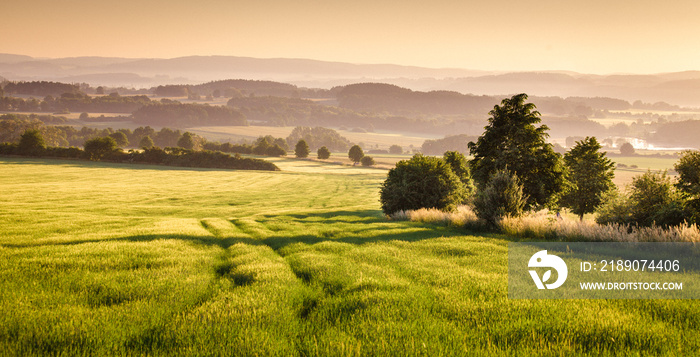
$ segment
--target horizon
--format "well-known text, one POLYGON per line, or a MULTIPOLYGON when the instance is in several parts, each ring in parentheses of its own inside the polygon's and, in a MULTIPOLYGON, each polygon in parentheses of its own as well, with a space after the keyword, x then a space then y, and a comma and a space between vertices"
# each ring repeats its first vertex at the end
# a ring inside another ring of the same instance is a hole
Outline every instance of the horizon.
POLYGON ((142 57, 120 56, 109 56, 91 55, 56 57, 36 56, 20 53, 14 53, 0 52, 0 55, 29 57, 33 60, 42 61, 62 60, 88 58, 93 58, 131 60, 137 61, 142 60, 171 60, 185 58, 209 58, 213 57, 232 58, 240 58, 260 60, 294 60, 344 64, 363 66, 385 66, 412 67, 431 70, 457 70, 479 72, 485 72, 479 75, 494 75, 514 73, 571 73, 585 75, 614 76, 621 75, 659 75, 675 73, 694 72, 700 72, 700 66, 696 69, 679 70, 658 72, 613 72, 605 73, 583 72, 567 69, 547 68, 549 69, 532 69, 512 70, 506 69, 496 70, 492 70, 477 68, 455 67, 436 67, 406 64, 392 63, 381 63, 355 62, 335 60, 327 60, 315 58, 293 57, 258 57, 243 55, 200 55, 196 54, 171 57, 142 57))
POLYGON ((13 34, 3 39, 2 52, 41 58, 100 57, 164 59, 194 56, 231 56, 267 59, 288 58, 359 64, 390 64, 438 69, 459 69, 508 72, 565 71, 592 74, 653 74, 699 70, 700 54, 693 41, 700 33, 700 25, 694 20, 700 12, 700 4, 687 0, 666 4, 643 0, 632 7, 621 1, 575 1, 564 4, 548 0, 514 4, 501 0, 486 4, 474 2, 457 3, 442 1, 425 4, 421 2, 361 1, 349 4, 308 1, 289 3, 277 0, 250 2, 213 0, 195 5, 190 2, 155 0, 145 3, 127 0, 116 3, 96 3, 84 0, 71 1, 71 5, 43 0, 4 2, 0 7, 7 16, 0 29, 13 34))

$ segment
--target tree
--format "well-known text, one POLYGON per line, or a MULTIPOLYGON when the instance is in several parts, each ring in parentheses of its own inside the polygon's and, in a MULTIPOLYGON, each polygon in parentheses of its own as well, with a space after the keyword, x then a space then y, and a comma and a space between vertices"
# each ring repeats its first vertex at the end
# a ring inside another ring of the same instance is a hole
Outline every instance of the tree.
POLYGON ((268 156, 279 157, 283 156, 287 154, 286 150, 282 148, 279 144, 275 143, 274 145, 268 147, 265 154, 268 156))
POLYGON ((295 156, 298 158, 305 158, 309 156, 310 150, 308 145, 305 140, 301 139, 297 143, 295 147, 295 156))
POLYGON ((40 155, 44 152, 46 148, 46 144, 43 137, 41 133, 38 129, 27 129, 20 137, 18 148, 20 152, 25 155, 36 156, 40 155))
POLYGON ((467 159, 463 154, 457 151, 448 151, 444 153, 443 158, 450 166, 452 170, 455 174, 460 180, 464 186, 466 198, 470 198, 476 190, 470 172, 467 159))
POLYGON ((631 156, 635 154, 635 150, 633 146, 628 142, 624 142, 620 147, 620 153, 625 156, 631 156))
POLYGON ((327 147, 325 146, 320 147, 317 152, 318 159, 324 160, 329 158, 331 154, 327 147))
POLYGON ((84 149, 90 160, 98 161, 110 154, 118 149, 117 143, 114 138, 107 136, 105 137, 100 137, 87 140, 84 144, 84 149))
POLYGON ((190 150, 194 148, 195 145, 193 137, 191 133, 187 132, 185 132, 180 138, 177 143, 177 146, 186 149, 190 150))
POLYGON ((678 172, 679 175, 676 187, 680 190, 694 196, 700 195, 700 151, 692 151, 688 150, 682 152, 677 163, 674 164, 674 170, 678 172))
POLYGON ((363 156, 361 160, 362 167, 363 166, 371 166, 375 165, 375 160, 370 156, 363 156))
POLYGON ((596 220, 599 224, 615 223, 620 224, 632 224, 640 226, 671 226, 680 224, 692 217, 692 213, 686 207, 685 197, 682 192, 678 192, 672 184, 670 179, 665 172, 655 172, 649 171, 642 175, 634 177, 632 183, 629 187, 629 194, 623 194, 611 198, 609 202, 605 202, 600 208, 596 220))
POLYGON ((392 214, 401 210, 414 210, 422 208, 434 208, 442 210, 452 210, 464 200, 463 185, 444 160, 434 157, 417 154, 410 159, 399 161, 394 168, 390 170, 380 190, 380 200, 384 214, 392 214))
POLYGON ((348 156, 352 162, 356 164, 364 157, 364 153, 362 149, 359 145, 353 145, 350 149, 348 153, 348 156))
POLYGON ((698 222, 700 219, 700 151, 683 151, 678 161, 674 166, 675 171, 677 171, 679 175, 675 186, 677 190, 684 193, 687 197, 687 204, 689 209, 692 210, 693 216, 693 221, 698 222))
POLYGON ((85 120, 89 119, 89 114, 86 112, 82 112, 79 117, 79 120, 85 120))
POLYGON ((124 133, 120 131, 108 135, 117 141, 116 142, 118 147, 126 147, 129 143, 128 139, 125 133, 124 133))
POLYGON ((399 155, 403 153, 403 148, 399 145, 391 145, 388 150, 390 154, 399 155))
POLYGON ((150 136, 144 136, 140 141, 139 143, 139 147, 144 149, 148 149, 154 147, 154 143, 150 136))
POLYGON ((272 146, 268 140, 267 138, 263 137, 259 138, 256 144, 253 149, 253 153, 257 155, 265 155, 267 154, 267 150, 272 146))
POLYGON ((549 205, 553 202, 555 194, 561 191, 564 183, 564 169, 561 158, 545 140, 548 136, 546 125, 535 127, 541 120, 534 104, 525 102, 527 94, 520 94, 505 99, 490 112, 489 124, 485 127, 485 131, 478 139, 476 143, 472 142, 468 144, 470 152, 474 157, 470 162, 472 176, 480 189, 484 188, 493 174, 498 171, 507 169, 516 174, 523 186, 524 193, 528 198, 526 209, 549 205))
POLYGON ((653 224, 664 226, 677 225, 686 220, 688 216, 684 209, 684 201, 682 195, 675 190, 670 179, 665 172, 660 173, 650 171, 640 176, 633 178, 629 199, 631 203, 631 217, 632 221, 641 226, 650 226, 653 224))
POLYGON ((474 207, 476 215, 491 225, 495 226, 499 220, 506 216, 515 217, 522 215, 527 199, 524 193, 524 187, 520 182, 517 175, 507 170, 497 170, 490 178, 484 188, 478 191, 474 200, 474 207))
POLYGON ((606 157, 606 153, 600 151, 601 146, 594 137, 586 137, 575 145, 564 157, 565 164, 568 169, 568 186, 560 198, 560 204, 565 207, 569 207, 582 221, 584 214, 594 212, 597 207, 601 203, 603 195, 609 190, 614 188, 614 163, 606 157))

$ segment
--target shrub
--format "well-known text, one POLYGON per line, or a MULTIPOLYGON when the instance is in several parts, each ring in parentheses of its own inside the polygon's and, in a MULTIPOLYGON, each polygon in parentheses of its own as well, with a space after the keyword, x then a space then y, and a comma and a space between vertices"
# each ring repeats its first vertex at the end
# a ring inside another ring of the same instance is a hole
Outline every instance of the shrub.
POLYGON ((399 161, 394 168, 390 170, 380 190, 380 200, 384 214, 390 214, 403 210, 414 210, 422 208, 435 208, 441 210, 454 210, 464 199, 464 190, 459 178, 454 174, 448 164, 443 159, 416 154, 411 159, 399 161))
POLYGON ((322 146, 322 147, 318 149, 317 153, 318 159, 320 159, 324 160, 329 158, 331 154, 329 150, 326 146, 322 146))
POLYGON ((370 156, 364 156, 361 160, 362 167, 363 166, 371 166, 375 165, 375 160, 370 156))
POLYGON ((9 143, 0 143, 0 154, 7 155, 9 155, 16 154, 18 149, 17 148, 17 144, 9 143))
POLYGON ((491 177, 483 189, 477 192, 474 202, 474 206, 476 215, 490 224, 494 226, 504 217, 517 217, 522 215, 528 198, 523 194, 523 186, 515 174, 505 170, 497 170, 491 177))

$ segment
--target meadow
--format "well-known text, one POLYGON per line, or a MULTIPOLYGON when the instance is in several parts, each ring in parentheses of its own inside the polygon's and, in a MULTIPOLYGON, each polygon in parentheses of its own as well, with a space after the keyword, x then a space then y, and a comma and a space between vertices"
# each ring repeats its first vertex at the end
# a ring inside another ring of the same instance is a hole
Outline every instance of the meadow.
POLYGON ((194 169, 57 160, 0 158, 0 351, 7 355, 296 355, 305 356, 326 355, 696 355, 700 349, 700 305, 694 300, 513 300, 507 298, 507 244, 516 238, 498 234, 471 232, 463 228, 417 222, 388 220, 379 210, 378 191, 387 171, 301 160, 274 159, 283 172, 271 172, 194 169))

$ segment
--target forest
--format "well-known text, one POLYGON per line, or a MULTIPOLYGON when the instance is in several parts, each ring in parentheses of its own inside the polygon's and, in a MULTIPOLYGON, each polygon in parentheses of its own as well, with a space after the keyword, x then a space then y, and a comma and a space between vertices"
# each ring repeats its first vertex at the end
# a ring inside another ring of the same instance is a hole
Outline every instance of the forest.
MULTIPOLYGON (((101 87, 96 89, 84 84, 69 84, 53 82, 3 82, 0 92, 0 111, 27 113, 53 113, 60 116, 69 113, 85 113, 85 120, 96 121, 101 119, 89 117, 87 113, 115 113, 126 117, 112 120, 130 120, 136 124, 183 129, 199 126, 235 126, 239 125, 294 126, 345 128, 366 132, 402 130, 428 134, 447 135, 463 134, 476 136, 484 127, 484 114, 500 101, 497 96, 477 96, 448 91, 419 92, 393 85, 377 83, 361 83, 335 87, 329 90, 303 88, 280 82, 249 80, 222 80, 195 85, 167 85, 151 88, 150 93, 159 99, 142 94, 129 96, 101 87), (209 104, 212 99, 229 98, 225 106, 209 104), (99 92, 110 94, 87 94, 99 92)), ((531 97, 532 101, 543 115, 542 120, 550 129, 551 137, 563 138, 568 136, 637 137, 657 146, 677 145, 683 147, 697 147, 697 142, 691 137, 699 121, 686 109, 660 102, 656 103, 633 102, 607 97, 531 97), (604 127, 599 121, 612 116, 629 120, 604 127), (669 115, 652 114, 644 110, 675 111, 669 115)))

